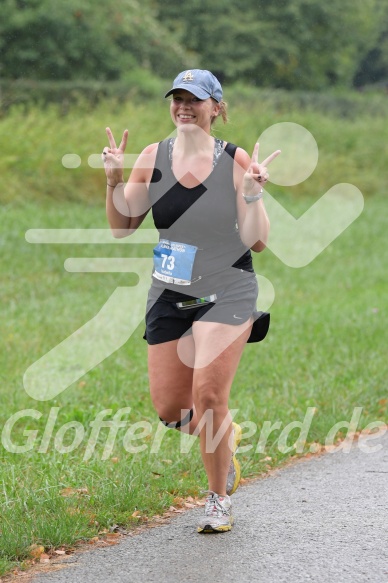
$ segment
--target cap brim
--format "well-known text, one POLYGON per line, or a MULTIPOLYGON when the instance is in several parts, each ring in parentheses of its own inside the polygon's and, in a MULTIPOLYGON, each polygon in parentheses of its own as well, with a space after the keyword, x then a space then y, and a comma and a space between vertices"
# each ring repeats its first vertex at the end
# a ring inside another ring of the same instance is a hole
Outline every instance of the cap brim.
POLYGON ((199 99, 203 100, 207 99, 212 96, 207 92, 201 88, 190 84, 183 84, 173 88, 165 94, 165 98, 172 94, 177 90, 182 89, 182 90, 186 90, 191 93, 196 97, 199 99))

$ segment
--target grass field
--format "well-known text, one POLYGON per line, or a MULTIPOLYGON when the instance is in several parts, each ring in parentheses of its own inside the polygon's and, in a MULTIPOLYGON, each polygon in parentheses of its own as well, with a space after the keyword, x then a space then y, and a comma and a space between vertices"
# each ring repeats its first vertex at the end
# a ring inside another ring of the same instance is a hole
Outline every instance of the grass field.
MULTIPOLYGON (((100 151, 105 143, 104 127, 110 123, 115 131, 130 127, 131 152, 139 152, 148 142, 160 140, 172 130, 164 106, 143 105, 107 108, 106 104, 93 111, 80 108, 61 118, 53 108, 44 113, 36 109, 11 111, 0 123, 2 190, 2 299, 1 402, 0 423, 3 439, 0 449, 0 577, 14 566, 27 567, 31 544, 43 545, 46 550, 72 547, 76 541, 91 538, 118 525, 129 528, 166 511, 172 505, 179 507, 187 496, 198 497, 207 484, 196 442, 181 440, 180 433, 165 431, 157 443, 158 419, 150 404, 142 322, 125 344, 54 399, 40 402, 28 396, 23 387, 23 374, 30 365, 92 318, 117 288, 136 285, 136 277, 122 273, 70 273, 63 268, 67 257, 148 257, 153 247, 149 245, 32 245, 25 240, 26 230, 37 228, 106 228, 103 175, 87 165, 87 156, 100 151), (104 409, 108 420, 124 407, 124 421, 109 452, 109 427, 101 428, 93 451, 89 450, 95 420, 104 409), (65 153, 79 153, 83 164, 75 170, 64 169, 60 161, 65 153), (127 429, 137 423, 138 441, 122 442, 127 429), (130 445, 143 449, 134 453, 130 445), (25 452, 10 451, 20 446, 25 452), (79 444, 71 442, 79 435, 79 444)), ((323 115, 311 110, 280 113, 267 104, 252 127, 252 112, 240 102, 235 103, 230 125, 218 133, 250 150, 263 129, 278 121, 294 121, 311 130, 319 145, 320 161, 311 179, 294 188, 268 188, 287 209, 298 217, 335 182, 353 182, 365 195, 365 209, 359 218, 312 262, 301 270, 288 267, 269 251, 254 256, 256 271, 271 281, 277 294, 271 309, 272 327, 264 343, 247 346, 233 388, 230 404, 239 422, 250 422, 251 434, 241 444, 249 447, 239 455, 244 477, 258 476, 292 456, 298 429, 290 433, 286 447, 279 447, 280 432, 292 421, 302 422, 309 408, 315 408, 302 454, 308 453, 312 444, 323 443, 335 423, 348 421, 359 407, 358 431, 373 421, 387 421, 387 371, 385 354, 388 338, 386 322, 386 201, 385 196, 387 131, 385 119, 365 116, 354 119, 323 115), (263 423, 278 424, 269 436, 265 447, 258 447, 263 423)))

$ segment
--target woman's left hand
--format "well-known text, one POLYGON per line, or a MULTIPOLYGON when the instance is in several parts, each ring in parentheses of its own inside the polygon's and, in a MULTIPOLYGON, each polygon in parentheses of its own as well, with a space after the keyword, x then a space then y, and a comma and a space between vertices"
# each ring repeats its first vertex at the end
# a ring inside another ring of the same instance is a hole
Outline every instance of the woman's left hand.
POLYGON ((267 170, 268 165, 281 153, 281 150, 277 150, 260 163, 258 162, 259 148, 259 143, 256 143, 253 152, 251 159, 251 162, 243 178, 243 192, 245 195, 252 196, 261 192, 263 187, 269 179, 269 174, 267 170))

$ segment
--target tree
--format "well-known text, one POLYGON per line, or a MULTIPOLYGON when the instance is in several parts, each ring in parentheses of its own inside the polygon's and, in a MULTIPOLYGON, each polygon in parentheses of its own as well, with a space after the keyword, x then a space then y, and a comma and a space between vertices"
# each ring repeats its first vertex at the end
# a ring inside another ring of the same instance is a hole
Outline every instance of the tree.
POLYGON ((238 2, 215 0, 210 4, 205 0, 188 0, 181 4, 176 0, 170 0, 168 10, 159 2, 159 17, 165 25, 177 34, 188 50, 199 54, 201 67, 221 71, 226 79, 232 81, 241 79, 260 86, 318 89, 334 85, 350 86, 360 60, 373 44, 376 35, 378 15, 375 9, 378 0, 332 0, 326 3, 319 0, 279 0, 275 3, 262 0, 242 0, 238 2))
POLYGON ((0 27, 2 76, 12 78, 53 79, 119 79, 129 68, 142 67, 157 71, 163 75, 177 65, 183 68, 186 64, 184 52, 170 35, 156 20, 148 0, 117 0, 113 3, 102 0, 4 0, 0 27))
POLYGON ((163 78, 173 78, 180 70, 198 67, 211 69, 224 81, 243 81, 263 87, 281 87, 291 89, 320 89, 332 86, 351 86, 354 78, 362 80, 386 76, 388 64, 388 0, 279 0, 272 2, 265 0, 168 0, 117 0, 110 2, 103 0, 2 0, 2 17, 0 24, 1 76, 9 78, 107 80, 125 79, 129 72, 139 68, 163 78))
POLYGON ((369 84, 381 83, 388 87, 388 4, 383 0, 379 0, 378 4, 379 26, 376 41, 368 52, 360 62, 354 78, 354 84, 357 88, 369 84))

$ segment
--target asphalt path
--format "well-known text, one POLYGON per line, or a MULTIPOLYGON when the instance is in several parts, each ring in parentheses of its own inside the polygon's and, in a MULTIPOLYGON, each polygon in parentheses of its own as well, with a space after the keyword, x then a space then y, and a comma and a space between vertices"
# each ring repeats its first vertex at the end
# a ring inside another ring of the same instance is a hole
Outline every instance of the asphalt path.
POLYGON ((303 582, 326 583, 388 583, 388 432, 368 441, 355 442, 349 453, 337 451, 297 462, 273 473, 270 477, 259 479, 239 488, 232 498, 236 522, 232 532, 220 534, 197 534, 196 524, 204 508, 196 508, 179 515, 164 526, 148 529, 137 535, 124 537, 117 545, 75 554, 61 562, 61 570, 38 574, 32 578, 32 583, 232 583, 299 583, 303 582))

